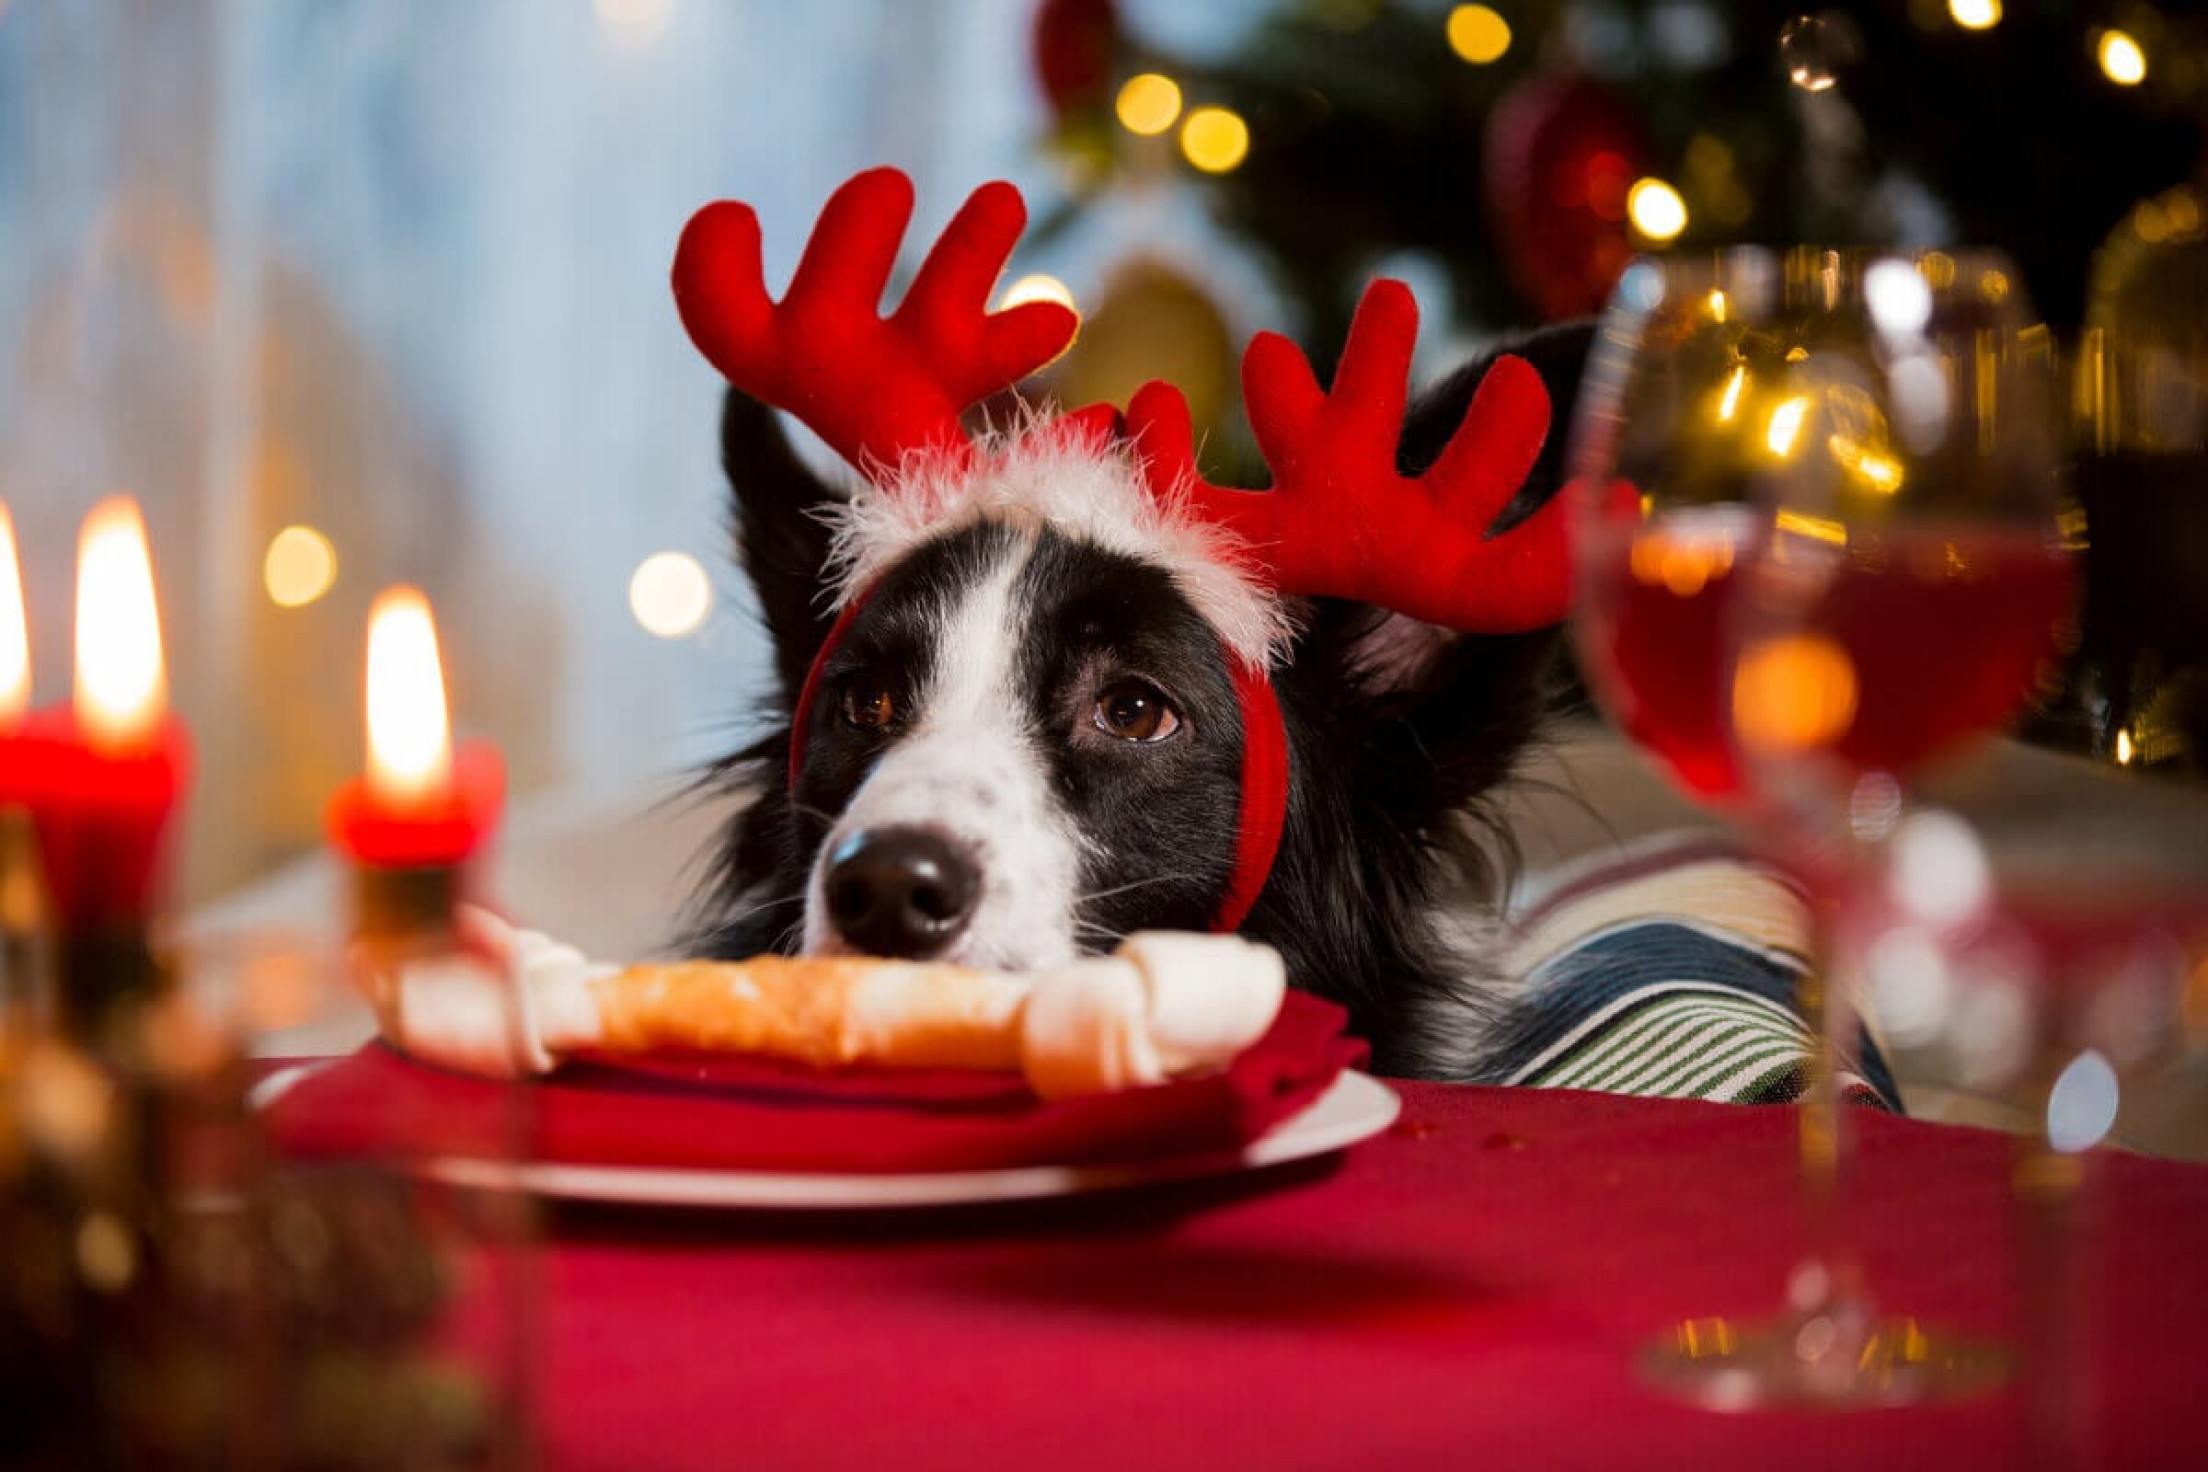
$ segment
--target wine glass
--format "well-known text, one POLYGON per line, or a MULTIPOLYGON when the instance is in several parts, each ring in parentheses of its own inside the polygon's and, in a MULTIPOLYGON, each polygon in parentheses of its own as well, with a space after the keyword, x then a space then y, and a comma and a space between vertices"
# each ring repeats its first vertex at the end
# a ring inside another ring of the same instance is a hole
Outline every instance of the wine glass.
POLYGON ((1731 817, 1808 887, 1824 931, 1802 997, 1818 1040, 1799 1130, 1810 1248, 1788 1280, 1785 1308, 1770 1319, 1666 1339, 1643 1362, 1654 1378, 1714 1406, 1894 1404, 1986 1386, 1999 1376, 1999 1354, 1875 1305, 1844 1231, 1851 1132, 1845 1103, 1859 1038, 1852 982, 1856 958, 1876 940, 1876 912, 1859 902, 1906 807, 1905 781, 2007 722, 2043 678, 2071 604, 2070 562, 2058 536, 2052 356, 2045 329, 2030 322, 2015 269, 1993 253, 1895 255, 1798 249, 1636 262, 1623 276, 1605 320, 1572 444, 1577 645, 1597 700, 1685 791, 1731 817))

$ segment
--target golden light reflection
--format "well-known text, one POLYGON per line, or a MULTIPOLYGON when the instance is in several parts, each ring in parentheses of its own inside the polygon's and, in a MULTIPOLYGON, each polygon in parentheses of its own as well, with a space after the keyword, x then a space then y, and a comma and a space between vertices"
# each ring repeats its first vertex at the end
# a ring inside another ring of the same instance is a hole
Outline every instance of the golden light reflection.
POLYGON ((1957 25, 1969 30, 1984 30, 1992 28, 2002 19, 2003 11, 2001 0, 1949 0, 1948 9, 1951 17, 1957 25))
POLYGON ((1734 366, 1721 392, 1716 410, 1716 418, 1719 423, 1730 423, 1735 417, 1743 389, 1749 376, 1745 363, 1734 366))
POLYGON ((1719 288, 1712 288, 1708 295, 1708 308, 1714 322, 1722 323, 1727 320, 1728 300, 1723 290, 1719 288))
POLYGON ((2139 41, 2129 33, 2119 29, 2111 28, 2101 33, 2096 52, 2100 68, 2109 80, 2121 86, 2136 86, 2145 79, 2148 69, 2147 57, 2139 41))
POLYGON ((1734 549, 1730 539, 1684 536, 1661 529, 1647 529, 1636 535, 1629 551, 1629 571, 1636 581, 1651 587, 1661 587, 1677 597, 1691 597, 1702 592, 1710 582, 1727 574, 1734 564, 1734 549))
POLYGON ((264 587, 271 601, 281 608, 297 608, 311 604, 325 595, 333 585, 337 574, 337 559, 333 543, 320 531, 304 524, 284 527, 270 541, 263 559, 264 587))
POLYGON ((159 725, 166 710, 166 683, 160 629, 146 530, 137 503, 125 495, 102 500, 87 516, 80 531, 76 600, 74 709, 79 726, 90 743, 102 750, 126 749, 142 744, 159 725))
POLYGON ((1794 753, 1829 744, 1846 733, 1853 721, 1859 699, 1856 672, 1847 651, 1834 640, 1820 635, 1792 635, 1752 644, 1742 654, 1735 672, 1731 702, 1734 728, 1743 744, 1762 753, 1794 753))
POLYGON ((1250 148, 1249 128, 1241 115, 1223 106, 1205 106, 1191 111, 1181 126, 1180 144, 1183 154, 1192 165, 1205 172, 1219 174, 1231 171, 1243 161, 1250 148))
POLYGON ((1945 291, 1953 286, 1957 270, 1956 262, 1951 255, 1940 251, 1930 251, 1918 259, 1917 266, 1927 283, 1936 291, 1945 291))
POLYGON ((2121 765, 2130 765, 2135 758, 2136 752, 2134 740, 2130 731, 2128 727, 2119 729, 2115 732, 2113 755, 2116 762, 2121 765))
POLYGON ((451 783, 452 749, 447 701, 433 615, 426 596, 417 588, 398 585, 379 594, 371 609, 368 631, 366 687, 367 784, 378 800, 402 807, 417 805, 445 793, 451 783))
POLYGON ((1179 117, 1182 106, 1182 93, 1178 84, 1168 77, 1158 73, 1142 73, 1130 78, 1120 89, 1116 98, 1115 113, 1122 126, 1139 136, 1155 136, 1168 131, 1179 117))
POLYGON ((1767 423, 1764 439, 1766 448, 1775 458, 1788 459, 1795 450, 1810 407, 1810 399, 1805 395, 1795 395, 1784 400, 1774 408, 1767 423))
POLYGON ((0 732, 18 724, 30 708, 31 686, 26 608, 17 546, 11 514, 6 504, 0 501, 0 732))
POLYGON ((1481 4, 1463 4, 1455 7, 1449 14, 1446 25, 1448 43, 1455 54, 1468 63, 1483 65, 1499 60, 1507 51, 1512 41, 1512 32, 1505 18, 1491 7, 1481 4))
POLYGON ((1780 510, 1774 516, 1774 526, 1777 531, 1835 546, 1846 546, 1849 538, 1845 524, 1836 520, 1818 517, 1791 510, 1780 510))
POLYGON ((2002 271, 1995 269, 1987 269, 1981 275, 1979 283, 1980 294, 1988 303, 1998 303, 2007 297, 2010 285, 2007 275, 2002 271))
POLYGON ((1905 477, 1904 469, 1899 459, 1884 449, 1864 444, 1848 436, 1834 435, 1828 438, 1827 446, 1835 461, 1858 486, 1881 495, 1892 495, 1900 489, 1905 477))
POLYGON ((1661 244, 1677 238, 1687 226, 1689 217, 1685 202, 1675 187, 1660 178, 1646 177, 1635 182, 1627 193, 1627 213, 1635 230, 1648 241, 1661 244))

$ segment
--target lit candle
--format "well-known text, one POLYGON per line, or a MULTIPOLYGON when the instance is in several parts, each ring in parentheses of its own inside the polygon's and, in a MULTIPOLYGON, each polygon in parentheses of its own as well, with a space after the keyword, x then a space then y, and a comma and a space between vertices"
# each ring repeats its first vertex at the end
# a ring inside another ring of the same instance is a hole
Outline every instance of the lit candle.
POLYGON ((367 647, 366 708, 367 756, 365 772, 340 789, 329 806, 328 827, 333 844, 362 874, 363 929, 436 929, 450 922, 450 906, 458 897, 458 872, 485 844, 496 825, 503 799, 504 769, 498 750, 487 742, 453 743, 434 620, 428 602, 418 589, 399 587, 381 593, 371 610, 367 647))
MULTIPOLYGON (((66 936, 142 944, 143 931, 158 898, 170 822, 188 780, 191 758, 187 733, 168 713, 157 600, 143 521, 136 504, 116 496, 97 505, 84 522, 79 544, 75 687, 71 705, 40 710, 22 718, 10 742, 0 800, 25 803, 33 814, 57 913, 66 936)), ((10 536, 0 570, 0 689, 7 688, 6 669, 16 668, 17 700, 28 693, 28 662, 7 630, 20 623, 21 601, 10 536)))
POLYGON ((165 720, 167 697, 160 629, 145 527, 137 505, 127 497, 112 497, 98 504, 85 519, 80 534, 76 597, 74 705, 78 728, 94 751, 117 754, 142 751, 155 741, 165 720))

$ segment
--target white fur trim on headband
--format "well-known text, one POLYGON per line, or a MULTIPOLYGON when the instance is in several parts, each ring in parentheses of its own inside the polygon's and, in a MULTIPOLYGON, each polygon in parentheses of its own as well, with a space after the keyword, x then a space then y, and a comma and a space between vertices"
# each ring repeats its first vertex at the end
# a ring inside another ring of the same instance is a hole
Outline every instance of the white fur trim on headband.
POLYGON ((1037 417, 1011 430, 978 437, 969 464, 945 456, 912 456, 887 486, 863 485, 850 500, 823 513, 833 534, 830 565, 835 603, 839 608, 922 542, 988 519, 1018 526, 1041 526, 1162 568, 1231 652, 1262 667, 1284 652, 1293 631, 1293 620, 1277 593, 1249 574, 1241 547, 1229 532, 1187 514, 1185 499, 1161 505, 1144 483, 1138 450, 1124 442, 1098 443, 1037 417))

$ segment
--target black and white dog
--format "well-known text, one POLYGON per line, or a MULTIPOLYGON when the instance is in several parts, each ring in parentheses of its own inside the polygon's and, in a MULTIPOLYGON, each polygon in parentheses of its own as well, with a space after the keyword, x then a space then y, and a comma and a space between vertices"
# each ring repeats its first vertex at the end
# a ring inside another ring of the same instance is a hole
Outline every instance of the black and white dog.
MULTIPOLYGON (((979 514, 874 547, 846 492, 816 477, 794 452, 772 409, 732 390, 721 429, 741 564, 755 587, 775 655, 774 731, 716 766, 712 782, 741 799, 697 904, 696 952, 733 958, 772 950, 859 951, 1023 969, 1102 949, 1136 928, 1205 928, 1231 879, 1245 735, 1218 611, 1198 576, 1071 518, 979 514), (850 585, 859 562, 869 593, 840 626, 829 590, 850 585), (810 676, 817 687, 796 762, 791 727, 810 676)), ((1558 633, 1456 634, 1359 602, 1317 598, 1297 608, 1272 669, 1290 761, 1286 813, 1272 870, 1240 929, 1282 953, 1292 982, 1343 1003, 1385 1072, 1472 1078, 1499 1004, 1486 951, 1515 847, 1490 806, 1552 700, 1558 633)), ((1592 338, 1565 328, 1511 346, 1538 371, 1555 409, 1553 430, 1498 528, 1523 519, 1558 490, 1562 435, 1592 338)), ((1489 364, 1474 362, 1416 401, 1404 417, 1396 458, 1404 474, 1423 473, 1449 442, 1489 364)), ((1112 497, 1096 461, 1035 454, 1023 468, 1069 505, 1112 497)))

